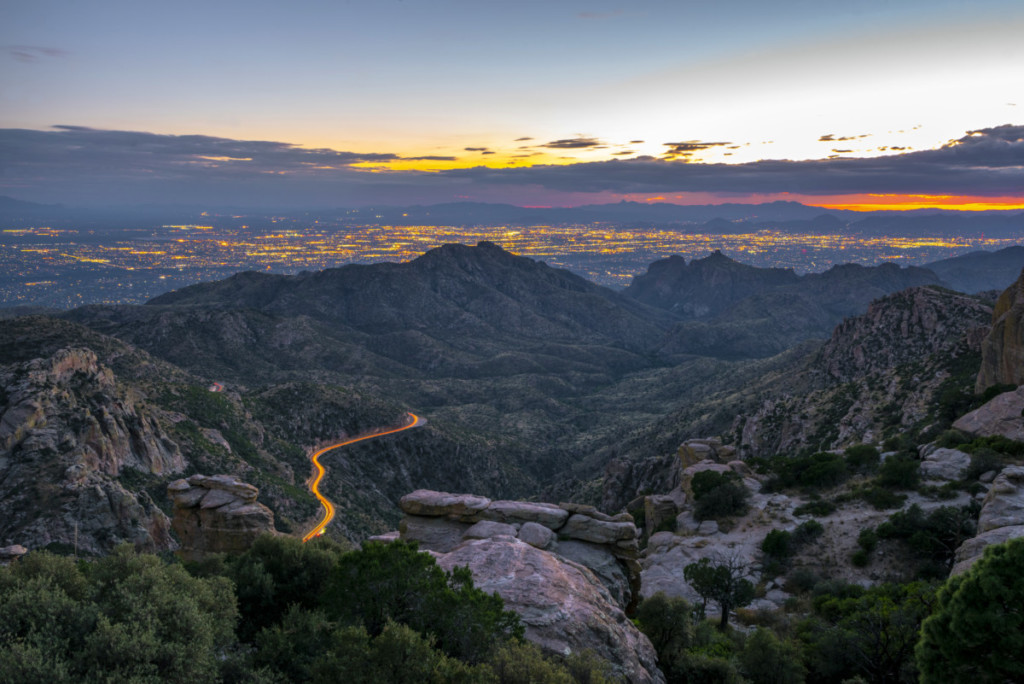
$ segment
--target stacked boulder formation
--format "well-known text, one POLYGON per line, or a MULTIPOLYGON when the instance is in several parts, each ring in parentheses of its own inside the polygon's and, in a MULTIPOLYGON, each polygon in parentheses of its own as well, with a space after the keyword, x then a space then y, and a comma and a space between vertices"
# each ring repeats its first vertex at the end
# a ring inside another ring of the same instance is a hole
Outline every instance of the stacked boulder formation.
POLYGON ((432 553, 445 571, 461 565, 470 568, 476 586, 489 593, 496 592, 504 599, 506 608, 519 614, 526 628, 526 637, 548 652, 563 655, 588 649, 611 664, 617 676, 631 682, 664 682, 652 644, 627 617, 640 597, 638 532, 630 514, 607 515, 590 506, 569 503, 557 504, 514 501, 494 501, 482 496, 418 490, 403 497, 399 504, 404 514, 399 531, 375 539, 382 541, 397 539, 417 542, 421 549, 432 553))
POLYGON ((177 480, 168 485, 168 495, 174 502, 174 513, 171 525, 181 543, 179 554, 184 560, 198 560, 208 553, 243 553, 263 533, 275 533, 273 513, 268 507, 256 501, 259 492, 256 487, 229 475, 208 476, 197 474, 177 480))

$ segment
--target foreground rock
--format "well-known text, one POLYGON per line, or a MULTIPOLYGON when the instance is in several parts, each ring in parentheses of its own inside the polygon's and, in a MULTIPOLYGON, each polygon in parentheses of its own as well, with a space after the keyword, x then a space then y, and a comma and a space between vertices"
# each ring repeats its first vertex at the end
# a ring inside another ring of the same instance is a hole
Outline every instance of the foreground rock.
POLYGON ((597 575, 620 606, 631 613, 639 597, 638 532, 629 514, 608 515, 591 506, 568 503, 561 504, 492 500, 475 495, 417 490, 401 498, 399 505, 404 514, 399 530, 402 539, 417 541, 422 549, 447 554, 468 539, 516 538, 539 549, 550 551, 587 566, 597 575))
POLYGON ((613 666, 615 675, 633 683, 664 682, 663 676, 656 666, 656 652, 647 637, 634 626, 601 583, 588 568, 549 552, 543 551, 513 537, 497 537, 490 539, 467 540, 450 552, 438 555, 438 564, 446 570, 459 566, 468 566, 473 575, 475 585, 488 593, 497 592, 503 599, 507 608, 518 613, 526 627, 526 637, 550 653, 565 655, 588 648, 613 666))
POLYGON ((168 495, 174 502, 174 515, 171 526, 181 541, 180 556, 186 560, 197 560, 209 553, 241 553, 248 549, 258 536, 265 533, 275 534, 273 512, 257 501, 258 489, 229 475, 206 476, 197 474, 185 479, 180 479, 168 485, 168 495))
POLYGON ((399 505, 405 514, 400 524, 400 538, 418 542, 421 549, 432 552, 442 567, 469 566, 477 586, 502 596, 508 608, 519 613, 526 627, 526 637, 549 652, 564 655, 587 648, 612 664, 616 674, 631 682, 661 682, 665 680, 656 666, 656 654, 648 639, 629 620, 626 613, 633 608, 640 594, 637 531, 630 515, 609 516, 590 506, 490 500, 476 496, 419 490, 403 497, 399 505))
POLYGON ((1001 543, 1014 538, 1024 537, 1024 466, 1011 466, 1006 468, 993 480, 992 485, 983 503, 978 522, 978 535, 961 545, 957 550, 952 575, 963 574, 981 557, 986 546, 1001 543))

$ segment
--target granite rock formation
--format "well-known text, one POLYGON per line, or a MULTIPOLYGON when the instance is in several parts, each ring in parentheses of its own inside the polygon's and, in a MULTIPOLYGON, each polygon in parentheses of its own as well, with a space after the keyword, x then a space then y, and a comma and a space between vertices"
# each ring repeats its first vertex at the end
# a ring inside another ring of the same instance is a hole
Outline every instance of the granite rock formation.
POLYGON ((980 393, 990 386, 997 384, 1006 384, 1019 385, 1024 384, 1024 271, 1020 277, 1000 295, 993 310, 991 331, 982 344, 982 365, 976 381, 976 392, 980 393))
MULTIPOLYGON (((578 649, 590 649, 611 663, 618 674, 633 682, 663 682, 650 641, 626 618, 640 595, 637 531, 629 514, 607 515, 590 506, 567 503, 559 505, 517 501, 494 501, 480 496, 419 490, 404 496, 399 504, 404 514, 399 531, 400 539, 418 542, 421 549, 432 552, 444 569, 466 564, 473 573, 475 585, 489 592, 498 591, 510 609, 519 613, 526 626, 526 637, 551 653, 567 654, 578 649)), ((391 535, 380 538, 383 542, 396 537, 391 535)))
POLYGON ((963 543, 957 550, 952 575, 963 574, 981 557, 986 546, 1001 543, 1014 538, 1024 537, 1024 466, 1009 466, 996 476, 984 500, 978 522, 978 534, 973 538, 963 543))
POLYGON ((145 491, 132 492, 118 480, 134 472, 149 475, 166 475, 184 470, 186 463, 176 443, 164 432, 157 409, 148 406, 133 390, 118 383, 111 369, 100 363, 92 349, 62 348, 47 357, 0 366, 0 500, 0 543, 42 548, 54 543, 87 554, 101 554, 126 541, 144 550, 168 550, 176 546, 169 533, 169 520, 145 491))
POLYGON ((197 474, 185 479, 179 479, 168 485, 168 496, 174 501, 174 516, 171 524, 182 545, 178 555, 187 560, 197 560, 209 553, 241 553, 248 549, 258 536, 265 533, 275 533, 273 511, 257 501, 258 489, 229 475, 206 476, 197 474))

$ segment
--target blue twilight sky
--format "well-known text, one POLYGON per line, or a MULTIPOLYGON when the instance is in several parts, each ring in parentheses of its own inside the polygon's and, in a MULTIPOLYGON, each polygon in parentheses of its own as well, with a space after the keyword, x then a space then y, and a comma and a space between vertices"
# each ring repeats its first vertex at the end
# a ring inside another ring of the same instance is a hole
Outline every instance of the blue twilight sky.
POLYGON ((0 0, 0 194, 38 201, 215 201, 340 205, 477 199, 553 205, 659 197, 679 202, 816 196, 836 204, 864 195, 987 196, 1024 205, 1019 125, 1024 123, 1024 7, 1020 0, 824 0, 660 2, 518 2, 395 0, 165 2, 101 0, 0 0), (954 149, 979 136, 999 149, 996 167, 986 158, 938 175, 912 154, 954 149), (880 161, 889 172, 904 168, 905 184, 865 183, 866 170, 880 161), (826 187, 812 178, 825 168, 837 179, 826 187), (786 174, 760 160, 789 160, 786 174), (764 182, 736 183, 736 176, 764 176, 764 182), (854 160, 856 181, 843 185, 849 165, 854 160))

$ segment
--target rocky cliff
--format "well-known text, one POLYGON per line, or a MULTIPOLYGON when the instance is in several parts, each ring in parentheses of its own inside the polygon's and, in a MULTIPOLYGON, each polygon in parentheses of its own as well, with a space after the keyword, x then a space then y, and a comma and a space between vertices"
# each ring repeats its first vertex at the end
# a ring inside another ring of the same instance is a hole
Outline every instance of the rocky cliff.
POLYGON ((0 517, 0 543, 18 543, 30 548, 41 548, 52 544, 86 553, 103 553, 125 540, 147 550, 165 550, 176 546, 169 533, 169 520, 145 491, 132 492, 119 480, 133 474, 162 476, 182 471, 187 464, 176 443, 164 432, 157 409, 150 407, 128 388, 117 382, 111 369, 99 363, 92 349, 62 348, 47 357, 0 366, 0 496, 5 514, 0 517))
MULTIPOLYGON (((911 288, 873 302, 865 314, 847 319, 835 329, 829 341, 800 373, 805 390, 797 394, 776 391, 754 412, 737 420, 735 436, 743 454, 766 456, 809 448, 830 449, 861 442, 876 442, 912 427, 923 428, 934 412, 941 391, 963 374, 972 372, 990 315, 988 307, 975 298, 937 288, 911 288)), ((785 381, 796 384, 795 377, 785 381)))
POLYGON ((616 674, 631 682, 664 682, 656 663, 656 656, 649 640, 628 619, 625 611, 633 606, 639 594, 637 531, 629 515, 608 516, 589 506, 491 500, 485 497, 420 490, 404 496, 400 504, 404 514, 399 533, 402 539, 417 541, 421 548, 435 554, 441 567, 469 566, 476 586, 502 596, 507 608, 519 613, 526 627, 526 636, 549 652, 564 655, 587 648, 612 664, 616 674))
POLYGON ((977 379, 975 389, 980 393, 990 386, 998 384, 1008 384, 1017 385, 1024 384, 1024 272, 1021 272, 1020 277, 1000 295, 993 310, 991 331, 982 344, 982 364, 977 379))
POLYGON ((210 553, 229 553, 238 554, 246 551, 262 533, 275 533, 273 511, 257 501, 258 489, 229 475, 206 476, 197 474, 173 482, 167 487, 168 495, 174 502, 172 527, 181 543, 179 553, 185 560, 198 560, 210 553))
POLYGON ((978 535, 962 544, 957 550, 954 565, 951 574, 955 575, 964 573, 981 557, 986 546, 1001 543, 1014 538, 1024 537, 1024 466, 1009 466, 996 476, 983 502, 978 521, 978 535))

